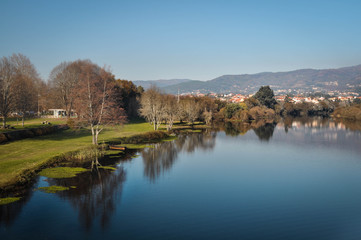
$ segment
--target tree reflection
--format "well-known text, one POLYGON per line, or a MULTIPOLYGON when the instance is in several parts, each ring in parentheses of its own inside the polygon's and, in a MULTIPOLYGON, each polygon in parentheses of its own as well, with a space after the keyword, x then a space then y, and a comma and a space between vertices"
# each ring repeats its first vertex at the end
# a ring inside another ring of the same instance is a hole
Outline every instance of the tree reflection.
POLYGON ((205 151, 210 150, 214 148, 215 144, 216 132, 206 132, 202 134, 197 134, 179 135, 177 140, 155 144, 153 148, 147 148, 142 151, 142 156, 144 163, 144 174, 150 181, 154 182, 158 179, 160 175, 166 171, 170 170, 177 158, 179 152, 184 151, 190 153, 194 152, 198 148, 205 151))
POLYGON ((315 117, 309 118, 311 117, 285 117, 281 123, 281 126, 283 123, 286 134, 287 133, 289 129, 295 128, 306 127, 315 129, 326 128, 331 129, 335 129, 346 128, 352 130, 361 130, 361 124, 356 121, 351 121, 335 119, 335 120, 325 117, 315 117))
POLYGON ((185 135, 186 139, 180 149, 189 153, 195 152, 194 151, 198 148, 205 151, 210 150, 212 150, 215 146, 216 132, 210 132, 206 133, 207 132, 200 134, 195 134, 185 135))
POLYGON ((239 122, 225 122, 224 127, 225 134, 230 136, 234 136, 243 135, 251 129, 251 128, 250 124, 239 122))
POLYGON ((117 203, 120 199, 122 188, 122 184, 125 180, 125 171, 121 167, 114 172, 106 169, 99 168, 95 168, 91 171, 83 173, 74 178, 66 179, 52 179, 50 180, 52 184, 70 187, 70 190, 57 193, 59 195, 64 198, 69 200, 73 207, 79 211, 79 220, 86 230, 91 230, 93 223, 97 220, 99 220, 101 226, 104 230, 108 225, 112 215, 115 211, 117 203), (76 186, 76 188, 71 188, 72 186, 76 186))
POLYGON ((226 135, 233 136, 243 135, 247 133, 249 130, 253 129, 255 133, 259 138, 262 141, 269 141, 269 140, 272 136, 276 125, 278 125, 272 120, 257 120, 259 121, 254 121, 250 123, 238 122, 225 122, 223 126, 224 131, 226 135))
POLYGON ((342 119, 335 119, 335 123, 339 125, 344 125, 346 129, 348 129, 354 131, 361 131, 361 121, 354 120, 342 119))
POLYGON ((265 123, 265 124, 257 128, 253 129, 255 133, 261 141, 269 141, 273 135, 274 130, 276 125, 278 124, 274 123, 265 123))
POLYGON ((4 205, 0 205, 0 226, 4 226, 9 227, 13 224, 16 219, 21 213, 23 208, 31 198, 33 194, 33 193, 32 189, 34 185, 35 180, 32 184, 26 186, 22 186, 19 188, 15 187, 12 189, 7 190, 9 191, 5 191, 0 194, 0 197, 6 197, 10 195, 13 196, 21 196, 21 200, 8 204, 4 205))

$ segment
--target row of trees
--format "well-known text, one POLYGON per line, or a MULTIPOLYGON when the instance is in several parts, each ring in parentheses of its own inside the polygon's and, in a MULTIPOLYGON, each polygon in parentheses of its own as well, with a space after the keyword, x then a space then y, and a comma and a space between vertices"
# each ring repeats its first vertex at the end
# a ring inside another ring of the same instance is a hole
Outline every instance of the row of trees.
POLYGON ((161 93, 160 90, 153 86, 142 94, 140 102, 140 115, 148 121, 154 126, 154 130, 158 129, 161 123, 166 123, 167 130, 171 130, 175 121, 187 121, 193 125, 196 120, 201 120, 209 124, 211 123, 214 118, 219 106, 214 99, 207 97, 182 97, 161 93))

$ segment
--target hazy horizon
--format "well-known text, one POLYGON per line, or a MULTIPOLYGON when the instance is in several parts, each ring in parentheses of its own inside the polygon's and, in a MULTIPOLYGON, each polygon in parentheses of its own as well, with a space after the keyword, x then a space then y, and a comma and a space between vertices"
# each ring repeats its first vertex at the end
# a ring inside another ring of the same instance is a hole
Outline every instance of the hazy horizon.
POLYGON ((215 79, 222 76, 241 75, 254 75, 266 73, 280 73, 297 71, 302 70, 324 70, 339 69, 344 68, 361 66, 361 64, 355 64, 357 65, 339 67, 337 68, 322 68, 324 69, 318 68, 307 68, 297 69, 293 69, 286 71, 266 71, 251 73, 238 73, 228 74, 224 74, 214 77, 210 79, 201 80, 189 78, 178 78, 160 79, 135 79, 131 81, 160 81, 179 80, 188 80, 203 81, 207 81, 215 79))

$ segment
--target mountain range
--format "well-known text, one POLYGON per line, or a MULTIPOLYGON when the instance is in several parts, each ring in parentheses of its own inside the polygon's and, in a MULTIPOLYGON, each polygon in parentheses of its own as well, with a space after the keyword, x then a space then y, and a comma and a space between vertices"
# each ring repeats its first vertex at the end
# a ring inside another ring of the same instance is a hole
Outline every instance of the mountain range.
POLYGON ((186 79, 159 80, 139 81, 133 81, 135 85, 140 85, 147 89, 153 84, 163 90, 164 92, 173 94, 180 93, 238 93, 249 94, 254 93, 262 86, 269 85, 275 91, 281 92, 283 91, 288 92, 292 91, 301 92, 319 92, 342 91, 346 91, 350 92, 355 91, 360 92, 361 88, 361 65, 334 69, 324 69, 320 70, 312 69, 303 69, 285 72, 266 72, 255 74, 229 75, 224 75, 208 81, 202 81, 186 79))

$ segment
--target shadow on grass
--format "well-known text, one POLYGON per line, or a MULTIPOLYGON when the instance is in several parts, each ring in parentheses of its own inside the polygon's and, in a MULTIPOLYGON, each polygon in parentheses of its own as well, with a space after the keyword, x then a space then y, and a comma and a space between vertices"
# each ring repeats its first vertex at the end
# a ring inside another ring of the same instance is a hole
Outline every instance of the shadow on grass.
POLYGON ((45 135, 41 136, 34 137, 32 138, 28 138, 28 140, 35 141, 61 141, 75 139, 84 137, 89 136, 91 136, 91 132, 89 129, 85 129, 77 130, 76 131, 68 129, 69 130, 60 131, 45 135))
MULTIPOLYGON (((92 135, 92 134, 90 129, 85 129, 73 130, 69 129, 67 130, 61 131, 37 137, 31 138, 31 140, 40 141, 56 141, 73 140, 79 138, 87 137, 91 138, 92 135)), ((102 143, 103 139, 103 135, 104 135, 109 132, 115 131, 119 131, 119 129, 115 128, 107 128, 102 130, 100 134, 98 139, 99 143, 102 143)), ((118 137, 107 137, 105 141, 105 143, 112 140, 113 139, 118 139, 118 137)), ((91 139, 89 140, 91 144, 91 139)))

